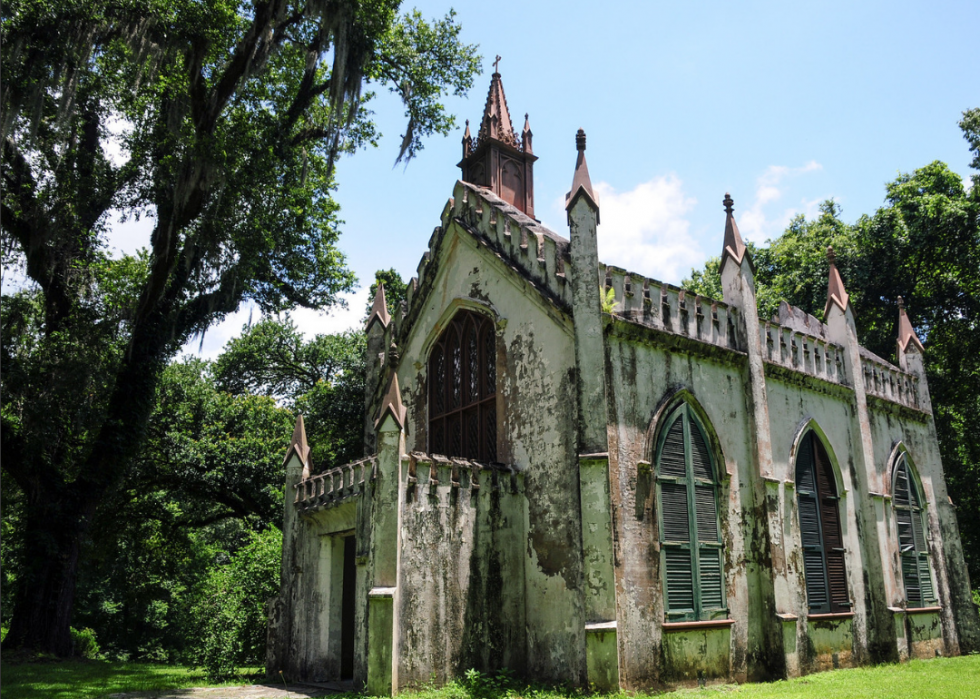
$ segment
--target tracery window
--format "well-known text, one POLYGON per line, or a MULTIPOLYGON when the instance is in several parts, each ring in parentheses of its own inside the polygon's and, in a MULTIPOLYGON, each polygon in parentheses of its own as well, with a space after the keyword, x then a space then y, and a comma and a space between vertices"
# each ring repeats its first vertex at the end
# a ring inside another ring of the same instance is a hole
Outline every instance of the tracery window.
POLYGON ((718 515, 717 470, 703 429, 689 406, 685 403, 678 407, 667 419, 658 442, 656 457, 657 490, 661 552, 661 568, 663 572, 666 616, 667 621, 708 620, 727 617, 723 579, 723 554, 718 515))
POLYGON ((496 388, 496 350, 494 326, 490 318, 468 311, 460 311, 454 317, 433 348, 429 360, 428 380, 429 388, 429 452, 487 462, 495 461, 497 457, 496 388))
POLYGON ((841 531, 839 499, 832 465, 826 450, 814 431, 810 430, 801 440, 796 461, 796 485, 808 608, 810 613, 837 613, 849 611, 851 607, 848 590, 843 541, 841 531))
POLYGON ((930 571, 929 558, 924 535, 924 524, 923 499, 904 454, 902 454, 895 468, 892 503, 895 513, 899 543, 902 573, 908 607, 929 606, 936 601, 930 571))

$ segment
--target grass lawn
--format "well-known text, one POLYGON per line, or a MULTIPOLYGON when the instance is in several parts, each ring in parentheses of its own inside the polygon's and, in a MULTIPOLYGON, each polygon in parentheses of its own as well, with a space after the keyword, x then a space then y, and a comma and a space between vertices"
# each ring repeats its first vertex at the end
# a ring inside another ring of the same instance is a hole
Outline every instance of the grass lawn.
MULTIPOLYGON (((185 667, 168 665, 82 660, 67 661, 42 661, 15 663, 4 662, 0 668, 0 683, 3 699, 95 699, 119 692, 164 690, 213 685, 206 680, 202 670, 193 670, 185 667)), ((260 679, 256 673, 227 684, 246 684, 260 679)))
MULTIPOLYGON (((891 665, 826 672, 786 681, 741 685, 718 685, 699 690, 687 689, 658 696, 664 699, 722 698, 763 699, 980 699, 980 655, 958 658, 942 658, 891 665)), ((116 692, 162 690, 208 685, 202 673, 177 666, 89 661, 16 663, 2 665, 2 699, 92 699, 116 692)), ((440 689, 431 689, 412 694, 412 699, 577 699, 587 696, 581 692, 526 688, 505 690, 454 684, 440 689)), ((229 684, 240 684, 259 678, 256 674, 229 684)), ((625 699, 630 695, 618 694, 609 697, 625 699)))

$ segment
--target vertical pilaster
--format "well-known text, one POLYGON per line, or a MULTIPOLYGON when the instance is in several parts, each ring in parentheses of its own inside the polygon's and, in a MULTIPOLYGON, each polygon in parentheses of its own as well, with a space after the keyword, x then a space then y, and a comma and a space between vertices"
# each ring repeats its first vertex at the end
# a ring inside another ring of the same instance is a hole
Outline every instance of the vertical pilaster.
POLYGON ((855 613, 855 641, 859 644, 863 635, 871 662, 894 661, 898 659, 898 649, 894 631, 894 621, 889 606, 885 584, 878 525, 878 508, 874 505, 873 493, 880 492, 881 485, 876 472, 870 419, 854 313, 835 262, 833 250, 828 248, 830 267, 827 302, 824 321, 828 328, 828 339, 844 347, 844 369, 848 382, 853 388, 855 405, 854 418, 859 439, 858 448, 852 454, 858 530, 864 571, 852 571, 850 578, 854 592, 853 608, 855 613))
POLYGON ((581 128, 576 137, 578 156, 571 190, 565 199, 570 231, 570 253, 572 265, 572 303, 576 359, 580 504, 582 521, 583 569, 585 579, 586 647, 587 673, 590 684, 607 691, 619 688, 618 649, 616 615, 612 510, 610 496, 605 351, 600 293, 600 277, 597 245, 598 203, 592 188, 585 155, 586 137, 581 128))
POLYGON ((726 213, 726 224, 720 271, 724 301, 739 312, 745 336, 739 342, 746 348, 749 388, 747 395, 750 411, 751 442, 754 446, 757 472, 751 482, 754 501, 763 509, 766 519, 765 544, 768 550, 770 566, 759 581, 761 615, 748 623, 757 629, 749 634, 764 646, 764 654, 772 676, 785 676, 794 662, 788 662, 782 635, 796 633, 784 620, 795 607, 794 585, 790 578, 785 548, 782 499, 785 495, 784 483, 785 475, 774 472, 768 398, 754 279, 754 268, 751 257, 740 235, 733 213, 733 201, 727 192, 723 201, 726 213))
POLYGON ((401 400, 397 375, 394 375, 376 422, 378 453, 378 472, 372 486, 371 521, 371 564, 372 585, 369 592, 368 617, 367 692, 376 696, 398 693, 397 602, 401 467, 401 462, 405 449, 404 425, 406 412, 401 400))

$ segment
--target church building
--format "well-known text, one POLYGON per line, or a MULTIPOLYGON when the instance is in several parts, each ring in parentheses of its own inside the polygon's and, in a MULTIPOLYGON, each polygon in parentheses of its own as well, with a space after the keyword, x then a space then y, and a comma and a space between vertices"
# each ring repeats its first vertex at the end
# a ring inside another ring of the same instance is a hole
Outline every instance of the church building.
POLYGON ((980 651, 980 628, 939 452, 920 341, 901 308, 895 365, 860 346, 849 296, 831 251, 824 322, 784 303, 772 319, 758 318, 753 267, 727 194, 718 218, 724 300, 710 299, 599 261, 596 249, 601 204, 591 184, 582 130, 566 203, 568 231, 562 236, 535 220, 532 135, 527 117, 520 133, 514 130, 499 73, 494 72, 479 132, 463 136, 461 176, 441 214, 399 311, 391 315, 380 287, 367 326, 365 458, 324 472, 312 463, 301 417, 284 461, 286 485, 281 593, 269 603, 268 672, 296 681, 349 680, 372 695, 385 695, 462 676, 470 667, 489 674, 504 669, 529 681, 636 690, 711 682, 763 681, 833 668, 980 651))

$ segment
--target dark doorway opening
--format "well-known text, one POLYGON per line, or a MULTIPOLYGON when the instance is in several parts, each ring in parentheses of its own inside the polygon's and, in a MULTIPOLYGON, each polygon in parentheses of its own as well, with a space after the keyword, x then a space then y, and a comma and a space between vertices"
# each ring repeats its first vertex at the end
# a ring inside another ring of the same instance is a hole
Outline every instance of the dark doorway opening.
POLYGON ((355 593, 356 572, 355 561, 355 536, 344 537, 344 553, 342 599, 341 636, 341 680, 353 679, 354 659, 355 593))

